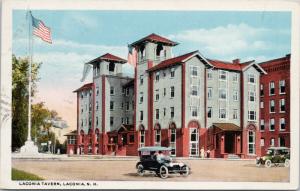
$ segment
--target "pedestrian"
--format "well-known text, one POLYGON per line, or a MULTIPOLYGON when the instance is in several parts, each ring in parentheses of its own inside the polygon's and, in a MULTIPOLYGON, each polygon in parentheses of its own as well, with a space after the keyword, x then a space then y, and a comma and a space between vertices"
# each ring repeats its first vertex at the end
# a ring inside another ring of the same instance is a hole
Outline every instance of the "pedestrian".
POLYGON ((205 157, 205 153, 204 148, 203 146, 200 151, 200 157, 203 158, 205 157))
POLYGON ((210 149, 208 149, 206 153, 207 158, 210 158, 210 149))

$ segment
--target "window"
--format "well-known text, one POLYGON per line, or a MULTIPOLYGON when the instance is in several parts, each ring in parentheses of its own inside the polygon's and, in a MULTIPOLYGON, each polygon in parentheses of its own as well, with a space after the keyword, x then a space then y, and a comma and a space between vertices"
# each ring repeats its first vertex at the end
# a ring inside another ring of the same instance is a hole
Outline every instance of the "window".
POLYGON ((98 117, 96 117, 96 125, 98 128, 98 117))
POLYGON ((222 70, 219 70, 219 80, 226 80, 227 72, 222 70))
POLYGON ((155 130, 155 146, 160 146, 161 144, 161 130, 159 129, 157 130, 155 130))
POLYGON ((141 104, 142 102, 143 104, 143 93, 141 91, 140 96, 140 100, 139 98, 141 104))
POLYGON ((143 83, 143 75, 140 75, 140 85, 144 84, 143 83))
POLYGON ((260 86, 260 96, 264 96, 264 85, 262 83, 260 86))
POLYGON ((129 94, 129 88, 126 88, 126 96, 130 95, 129 94))
POLYGON ((194 66, 191 66, 191 75, 194 76, 198 76, 198 67, 194 66))
POLYGON ((83 91, 82 93, 81 91, 81 99, 83 99, 84 95, 83 91))
POLYGON ((212 70, 207 70, 207 77, 210 81, 213 77, 212 72, 212 70))
POLYGON ((192 156, 198 156, 199 154, 199 132, 198 128, 189 128, 189 142, 190 140, 189 145, 190 143, 189 148, 189 155, 192 156))
POLYGON ((163 73, 163 77, 166 77, 166 71, 164 69, 163 73))
POLYGON ((256 111, 248 111, 248 121, 255 121, 256 119, 256 111))
POLYGON ((273 117, 271 120, 270 118, 270 131, 274 131, 275 129, 275 121, 273 117))
POLYGON ((126 111, 130 111, 129 110, 130 105, 129 102, 126 102, 126 111))
POLYGON ((212 118, 212 107, 208 107, 207 116, 208 118, 212 118))
POLYGON ((264 102, 262 100, 260 103, 260 108, 264 108, 264 102))
POLYGON ((98 97, 99 93, 99 87, 96 87, 96 94, 98 97))
POLYGON ((227 109, 221 108, 219 110, 219 118, 222 119, 226 119, 226 110, 227 109))
POLYGON ((234 90, 233 93, 233 99, 234 101, 238 101, 238 91, 234 90))
POLYGON ((263 131, 265 130, 265 124, 264 119, 261 119, 260 122, 260 130, 263 131))
POLYGON ((96 109, 98 112, 99 106, 98 101, 96 101, 96 109))
POLYGON ((170 140, 171 154, 172 156, 176 156, 176 129, 171 129, 170 132, 171 130, 170 135, 170 140))
POLYGON ((237 73, 233 73, 233 81, 236 82, 238 81, 238 74, 237 73))
POLYGON ((129 136, 129 143, 134 143, 134 136, 135 135, 131 134, 129 136))
POLYGON ((280 118, 280 130, 283 131, 284 131, 286 127, 285 122, 285 118, 280 118))
POLYGON ((213 94, 213 90, 212 87, 208 87, 208 91, 207 94, 208 100, 212 99, 213 94))
POLYGON ((124 102, 121 102, 121 109, 124 109, 124 102))
POLYGON ((81 109, 81 113, 83 113, 83 109, 81 109))
POLYGON ((194 106, 192 106, 191 109, 192 117, 197 117, 198 115, 198 111, 197 113, 198 109, 198 108, 194 106))
POLYGON ((196 86, 192 85, 191 88, 191 95, 196 96, 198 96, 198 86, 196 86))
POLYGON ((265 139, 263 138, 261 138, 260 142, 260 146, 264 146, 265 144, 265 139))
POLYGON ((164 88, 163 91, 163 96, 166 96, 166 88, 164 88))
POLYGON ((175 92, 174 93, 175 89, 174 86, 171 86, 170 90, 170 94, 171 98, 174 98, 175 92))
POLYGON ((251 91, 249 92, 248 93, 248 101, 253 102, 255 102, 255 96, 256 98, 255 93, 256 92, 251 91))
POLYGON ((114 117, 110 117, 110 126, 113 126, 114 122, 114 117))
POLYGON ((238 117, 238 110, 237 109, 233 109, 233 119, 237 119, 238 117))
POLYGON ((174 107, 170 107, 170 112, 171 118, 174 118, 174 107))
POLYGON ((166 115, 166 107, 165 109, 164 107, 163 112, 164 118, 166 115))
POLYGON ((171 75, 171 78, 174 78, 175 76, 175 68, 171 68, 171 73, 170 71, 171 75))
POLYGON ((76 144, 76 136, 68 136, 69 140, 68 138, 68 144, 76 144))
POLYGON ((156 91, 155 100, 158 101, 159 99, 159 90, 157 89, 156 91))
POLYGON ((158 59, 161 55, 162 50, 163 52, 163 48, 162 44, 158 44, 156 48, 156 56, 158 59))
POLYGON ((126 119, 125 123, 128 124, 129 124, 129 117, 126 117, 126 119))
POLYGON ((159 119, 159 109, 156 109, 156 119, 159 119))
POLYGON ((284 137, 279 137, 278 139, 278 143, 279 145, 277 146, 283 147, 287 146, 285 145, 285 141, 284 137))
POLYGON ((280 94, 284 94, 285 92, 285 80, 280 80, 279 83, 279 92, 280 94))
POLYGON ((270 88, 270 95, 275 95, 275 83, 274 82, 270 82, 270 86, 269 84, 270 88))
POLYGON ((140 121, 143 121, 143 111, 140 111, 140 121))
POLYGON ((92 104, 90 102, 89 107, 89 112, 93 111, 92 110, 92 104))
POLYGON ((255 135, 254 131, 249 131, 248 134, 248 153, 251 154, 255 154, 255 135))
POLYGON ((275 140, 276 139, 272 138, 270 140, 270 146, 275 146, 275 140))
POLYGON ((145 132, 146 131, 142 130, 140 132, 140 140, 139 147, 144 147, 145 143, 145 132))
POLYGON ((109 72, 114 72, 115 68, 115 63, 111 62, 109 64, 109 72))
POLYGON ((248 74, 248 83, 256 83, 256 79, 255 74, 248 74))
POLYGON ((161 73, 157 72, 156 73, 155 78, 157 83, 159 80, 159 74, 161 73))
POLYGON ((124 95, 126 91, 126 88, 123 87, 122 90, 122 94, 124 95))
POLYGON ((275 111, 275 101, 274 100, 270 100, 270 113, 274 113, 275 111))
POLYGON ((112 101, 110 101, 110 110, 114 110, 114 102, 112 101))
POLYGON ((219 99, 226 99, 226 89, 219 89, 219 99))
POLYGON ((110 95, 114 95, 115 94, 115 90, 114 87, 111 86, 110 89, 110 95))
POLYGON ((121 123, 124 124, 124 118, 122 116, 121 121, 121 123))
POLYGON ((279 103, 280 105, 280 112, 285 112, 285 99, 280 99, 279 103))

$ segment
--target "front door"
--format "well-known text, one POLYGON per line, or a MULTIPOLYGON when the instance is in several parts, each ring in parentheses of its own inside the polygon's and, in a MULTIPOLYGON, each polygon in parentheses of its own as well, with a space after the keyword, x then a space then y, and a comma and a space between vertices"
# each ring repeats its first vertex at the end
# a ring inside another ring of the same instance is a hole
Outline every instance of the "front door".
POLYGON ((232 133, 226 133, 225 136, 225 153, 234 153, 234 143, 235 139, 234 138, 234 134, 232 133))

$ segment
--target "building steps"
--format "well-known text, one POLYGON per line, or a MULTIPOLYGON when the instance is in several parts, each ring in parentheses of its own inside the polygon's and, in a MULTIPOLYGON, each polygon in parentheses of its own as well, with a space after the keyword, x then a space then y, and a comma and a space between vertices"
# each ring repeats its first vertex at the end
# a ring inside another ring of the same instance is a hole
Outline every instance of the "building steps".
POLYGON ((226 159, 232 160, 236 159, 240 159, 241 158, 237 155, 233 154, 228 154, 228 158, 226 159))

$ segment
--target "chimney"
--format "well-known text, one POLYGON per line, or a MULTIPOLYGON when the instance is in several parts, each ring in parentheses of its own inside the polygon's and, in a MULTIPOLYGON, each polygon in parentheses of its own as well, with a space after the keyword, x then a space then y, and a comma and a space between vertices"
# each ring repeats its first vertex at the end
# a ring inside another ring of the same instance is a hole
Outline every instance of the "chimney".
POLYGON ((233 62, 233 64, 240 64, 240 59, 235 59, 231 62, 233 62))

